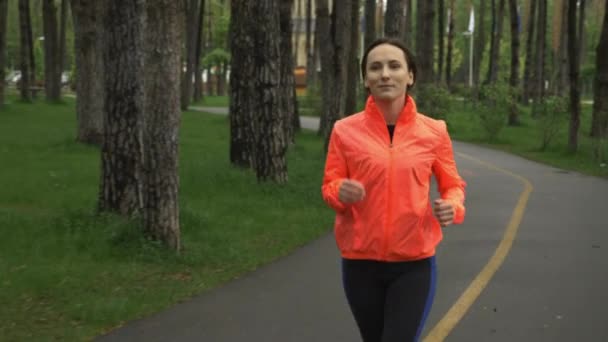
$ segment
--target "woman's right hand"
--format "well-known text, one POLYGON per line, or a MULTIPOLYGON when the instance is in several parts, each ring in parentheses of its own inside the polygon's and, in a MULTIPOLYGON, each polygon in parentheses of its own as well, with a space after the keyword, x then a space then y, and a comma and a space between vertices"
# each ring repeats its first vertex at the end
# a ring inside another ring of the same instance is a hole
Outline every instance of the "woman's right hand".
POLYGON ((346 203, 352 203, 360 201, 365 198, 365 189, 362 183, 354 180, 349 179, 345 179, 342 183, 339 190, 339 198, 341 202, 346 203))

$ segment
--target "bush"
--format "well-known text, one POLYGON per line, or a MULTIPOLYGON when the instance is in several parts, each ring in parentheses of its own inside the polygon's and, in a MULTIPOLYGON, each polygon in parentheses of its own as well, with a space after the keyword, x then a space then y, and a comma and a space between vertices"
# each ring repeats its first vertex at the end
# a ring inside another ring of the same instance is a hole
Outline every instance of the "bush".
POLYGON ((537 125, 540 135, 541 141, 540 150, 544 152, 551 142, 564 126, 569 112, 569 106, 567 98, 556 96, 547 98, 543 103, 539 104, 539 113, 537 125))
POLYGON ((480 104, 479 117, 481 125, 486 134, 486 138, 490 141, 495 141, 502 129, 506 126, 507 120, 510 110, 515 103, 513 93, 509 85, 497 83, 495 84, 486 85, 480 88, 480 104))
POLYGON ((415 97, 418 109, 419 112, 436 119, 447 120, 447 114, 450 110, 451 104, 450 100, 451 96, 446 87, 433 84, 426 84, 422 85, 416 86, 415 91, 415 97))

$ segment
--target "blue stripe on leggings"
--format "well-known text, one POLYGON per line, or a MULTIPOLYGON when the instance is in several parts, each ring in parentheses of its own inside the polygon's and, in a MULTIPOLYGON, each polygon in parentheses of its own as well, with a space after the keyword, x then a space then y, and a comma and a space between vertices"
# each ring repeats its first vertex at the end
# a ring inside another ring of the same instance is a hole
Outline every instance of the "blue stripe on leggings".
POLYGON ((436 285, 436 266, 435 255, 429 259, 430 265, 431 268, 430 273, 430 279, 429 290, 425 307, 417 332, 416 336, 415 341, 418 341, 422 332, 426 320, 431 309, 435 293, 436 285))

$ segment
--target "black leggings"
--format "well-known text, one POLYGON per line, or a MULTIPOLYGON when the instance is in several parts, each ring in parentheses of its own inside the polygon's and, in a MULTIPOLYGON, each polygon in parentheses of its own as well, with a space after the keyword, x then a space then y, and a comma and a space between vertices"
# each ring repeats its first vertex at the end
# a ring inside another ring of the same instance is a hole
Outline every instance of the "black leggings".
POLYGON ((369 260, 360 260, 342 259, 343 283, 347 299, 364 342, 414 342, 418 340, 431 307, 435 291, 436 270, 435 257, 407 262, 385 262, 369 260))

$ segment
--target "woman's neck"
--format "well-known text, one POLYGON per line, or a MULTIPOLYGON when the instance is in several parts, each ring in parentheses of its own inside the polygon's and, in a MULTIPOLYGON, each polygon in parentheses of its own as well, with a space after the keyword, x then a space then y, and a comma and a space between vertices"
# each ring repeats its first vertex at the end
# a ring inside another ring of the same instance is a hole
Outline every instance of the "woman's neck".
POLYGON ((376 105, 380 111, 383 115, 387 124, 390 125, 395 125, 402 111, 405 104, 406 95, 405 95, 397 99, 391 100, 385 101, 387 100, 380 100, 376 101, 376 105))

